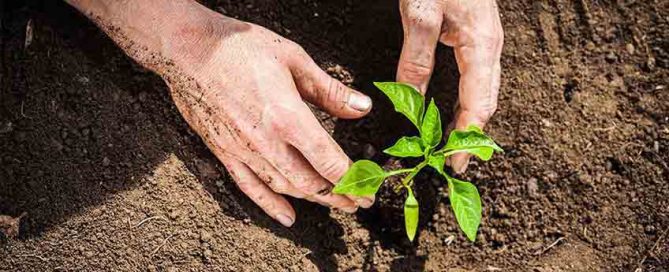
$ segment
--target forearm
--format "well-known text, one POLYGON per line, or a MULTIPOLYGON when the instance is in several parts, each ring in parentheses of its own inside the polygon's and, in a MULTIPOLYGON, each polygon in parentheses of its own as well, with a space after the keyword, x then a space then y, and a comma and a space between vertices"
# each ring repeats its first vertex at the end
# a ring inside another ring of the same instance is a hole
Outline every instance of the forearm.
POLYGON ((165 62, 184 62, 184 60, 203 60, 209 49, 214 47, 215 40, 211 21, 214 12, 192 0, 65 0, 92 20, 102 29, 129 55, 144 66, 162 74, 165 62))

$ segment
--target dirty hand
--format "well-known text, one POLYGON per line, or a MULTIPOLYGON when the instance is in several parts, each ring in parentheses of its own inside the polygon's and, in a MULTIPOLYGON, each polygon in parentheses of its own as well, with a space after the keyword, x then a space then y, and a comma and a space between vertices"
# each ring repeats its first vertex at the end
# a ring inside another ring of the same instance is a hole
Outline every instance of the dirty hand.
MULTIPOLYGON (((171 85, 175 102, 185 118, 205 141, 211 150, 223 163, 241 190, 269 214, 285 226, 293 225, 295 215, 291 206, 280 193, 308 200, 354 212, 358 205, 349 198, 331 193, 333 184, 337 182, 349 167, 350 160, 317 120, 303 99, 341 118, 358 118, 368 113, 371 108, 371 100, 364 95, 347 87, 321 70, 300 46, 264 28, 237 20, 220 18, 214 25, 211 38, 217 39, 209 53, 202 59, 190 60, 197 69, 185 73, 199 83, 202 89, 181 89, 177 86, 171 85)), ((360 204, 367 207, 372 204, 369 200, 360 204)))
POLYGON ((331 190, 351 164, 350 160, 320 124, 303 99, 340 118, 359 118, 368 113, 372 106, 369 98, 334 79, 321 70, 300 46, 262 27, 220 15, 192 1, 162 1, 152 0, 131 2, 140 7, 121 7, 125 1, 74 1, 70 2, 106 6, 97 13, 77 6, 92 18, 101 18, 98 22, 131 56, 163 77, 170 88, 173 100, 188 123, 203 139, 209 148, 226 167, 240 189, 268 214, 285 226, 291 226, 295 220, 295 212, 283 194, 354 212, 359 206, 370 207, 373 200, 332 194, 331 190), (143 8, 151 11, 144 14, 107 13, 117 10, 132 13, 143 8))
MULTIPOLYGON (((482 128, 496 110, 498 91, 500 84, 500 59, 503 42, 503 32, 496 2, 495 0, 473 0, 469 1, 451 0, 400 0, 400 7, 404 32, 404 42, 397 70, 397 80, 415 86, 425 93, 434 67, 435 51, 438 42, 453 47, 460 73, 459 96, 454 120, 450 128, 463 129, 472 123, 482 128)), ((470 155, 463 153, 454 155, 449 163, 455 171, 461 173, 466 170, 470 155)))

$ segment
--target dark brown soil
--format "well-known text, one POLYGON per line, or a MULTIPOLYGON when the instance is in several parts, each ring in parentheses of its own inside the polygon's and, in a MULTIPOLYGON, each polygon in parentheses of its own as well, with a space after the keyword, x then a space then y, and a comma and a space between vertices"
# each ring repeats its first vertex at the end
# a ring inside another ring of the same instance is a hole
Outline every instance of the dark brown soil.
MULTIPOLYGON (((443 182, 427 171, 417 179, 422 224, 415 244, 410 244, 403 235, 401 208, 387 187, 373 208, 350 216, 302 201, 294 201, 298 214, 297 225, 287 230, 267 217, 235 188, 224 169, 179 116, 161 79, 130 61, 101 31, 61 1, 1 1, 0 164, 0 213, 7 222, 25 212, 16 238, 0 237, 0 271, 100 270, 329 271, 636 271, 669 271, 669 2, 665 1, 595 1, 581 0, 533 1, 499 1, 505 32, 502 86, 498 111, 487 129, 507 152, 484 164, 475 162, 463 178, 476 182, 483 198, 484 218, 476 243, 469 243, 458 230, 449 205, 443 182), (32 41, 26 46, 26 26, 32 29, 32 41)), ((389 167, 413 162, 392 160, 378 152, 410 128, 370 84, 373 80, 392 80, 402 38, 396 0, 338 1, 210 0, 205 4, 222 13, 265 26, 301 44, 329 72, 372 96, 376 106, 370 117, 352 121, 335 120, 319 112, 322 121, 353 159, 371 158, 389 167)), ((451 49, 439 47, 439 62, 428 95, 436 97, 449 121, 457 86, 457 71, 451 49)))

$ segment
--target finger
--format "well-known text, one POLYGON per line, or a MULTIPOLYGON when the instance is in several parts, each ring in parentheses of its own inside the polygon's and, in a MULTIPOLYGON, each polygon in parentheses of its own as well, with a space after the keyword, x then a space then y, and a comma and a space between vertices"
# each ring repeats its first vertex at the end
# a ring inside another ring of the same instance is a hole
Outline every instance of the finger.
MULTIPOLYGON (((332 189, 332 185, 327 182, 320 182, 320 184, 314 184, 311 186, 323 188, 318 191, 313 192, 308 189, 302 188, 297 188, 295 184, 301 184, 300 179, 292 177, 295 181, 290 181, 272 165, 262 158, 256 158, 246 163, 246 164, 258 177, 262 181, 275 192, 281 194, 289 195, 293 197, 307 200, 328 207, 332 207, 340 204, 333 204, 333 202, 338 203, 336 200, 332 200, 326 197, 318 197, 319 194, 325 195, 332 189)), ((351 213, 355 211, 355 208, 346 206, 344 209, 351 213)), ((302 156, 297 154, 293 148, 289 148, 288 152, 295 153, 293 156, 302 156)), ((286 162, 290 161, 290 158, 284 157, 285 161, 286 162)), ((285 151, 279 151, 284 154, 285 154, 285 151)), ((346 202, 347 205, 351 203, 346 202)), ((341 206, 335 206, 338 208, 341 206)))
POLYGON ((352 199, 359 205, 364 208, 370 207, 373 203, 373 197, 352 197, 348 198, 326 191, 322 186, 326 183, 330 188, 339 182, 339 180, 349 168, 351 161, 339 146, 323 128, 305 104, 298 106, 292 107, 292 111, 298 111, 291 114, 294 118, 277 130, 282 132, 281 137, 290 144, 284 152, 292 155, 292 162, 282 158, 277 167, 298 188, 303 187, 305 193, 312 192, 327 192, 327 194, 318 194, 325 198, 331 199, 343 204, 352 199), (301 185, 295 184, 294 180, 298 181, 301 185), (296 176, 296 172, 301 174, 296 176), (343 199, 347 200, 342 203, 343 199))
POLYGON ((416 87, 424 94, 426 91, 434 66, 434 57, 442 26, 443 16, 439 13, 441 10, 438 6, 438 1, 401 1, 400 8, 402 19, 404 34, 404 40, 397 70, 397 81, 410 84, 416 87))
POLYGON ((253 171, 244 164, 237 160, 233 159, 227 159, 223 162, 240 189, 247 196, 270 216, 286 227, 292 226, 295 220, 295 211, 285 198, 274 192, 269 188, 257 177, 253 171))
POLYGON ((332 193, 334 185, 317 173, 311 165, 293 146, 286 144, 279 153, 282 154, 280 160, 274 162, 277 168, 296 188, 304 193, 308 198, 315 202, 324 203, 331 207, 338 208, 351 213, 356 211, 357 205, 350 199, 345 196, 332 193))
POLYGON ((266 185, 276 193, 288 195, 297 198, 305 198, 308 196, 297 188, 270 163, 267 160, 257 157, 244 162, 266 185))
POLYGON ((303 99, 317 106, 335 116, 346 119, 359 118, 369 113, 372 107, 372 102, 369 97, 359 92, 348 87, 330 76, 326 73, 299 47, 297 53, 291 66, 291 71, 297 88, 303 99))
MULTIPOLYGON (((210 137, 203 138, 205 143, 214 154, 220 161, 235 160, 242 162, 248 167, 271 189, 276 193, 289 195, 296 198, 303 198, 307 196, 297 189, 293 185, 264 158, 257 156, 251 156, 251 158, 246 158, 236 157, 230 154, 225 154, 222 147, 225 146, 225 140, 226 136, 229 140, 235 136, 229 135, 229 130, 225 129, 225 127, 221 127, 212 129, 215 131, 220 131, 221 133, 215 135, 209 133, 210 137)), ((214 122, 209 123, 210 126, 224 126, 225 122, 215 115, 211 117, 214 122)))
MULTIPOLYGON (((503 38, 494 35, 492 39, 484 39, 472 45, 456 47, 455 52, 456 58, 461 75, 460 80, 458 106, 455 117, 453 127, 456 129, 463 129, 472 124, 483 128, 497 108, 497 100, 500 83, 500 73, 501 69, 500 60, 501 50, 503 38)), ((461 173, 466 170, 470 156, 467 154, 457 154, 452 157, 451 162, 451 166, 456 172, 461 173)))

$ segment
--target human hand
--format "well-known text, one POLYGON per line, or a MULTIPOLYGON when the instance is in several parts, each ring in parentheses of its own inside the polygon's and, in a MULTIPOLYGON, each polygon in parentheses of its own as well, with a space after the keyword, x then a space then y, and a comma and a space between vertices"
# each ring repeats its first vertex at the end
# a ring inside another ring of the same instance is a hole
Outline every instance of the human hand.
POLYGON ((353 212, 357 209, 357 203, 364 207, 370 207, 374 200, 367 198, 352 198, 331 193, 331 189, 349 167, 351 161, 320 124, 302 99, 320 107, 333 115, 343 118, 359 118, 368 113, 373 105, 368 97, 344 85, 323 72, 300 46, 262 27, 217 15, 210 33, 194 39, 201 41, 218 40, 202 44, 214 45, 209 48, 181 47, 179 51, 204 50, 202 57, 181 60, 182 65, 177 64, 180 74, 170 74, 166 77, 175 103, 187 121, 204 140, 212 152, 222 161, 241 190, 268 214, 286 226, 292 225, 295 219, 295 211, 280 193, 353 212))
MULTIPOLYGON (((500 84, 500 59, 503 42, 503 32, 495 0, 474 0, 470 1, 450 0, 400 0, 400 7, 404 32, 404 42, 397 70, 397 81, 411 84, 418 88, 421 92, 425 93, 433 70, 435 50, 438 42, 453 47, 460 73, 459 96, 454 120, 450 127, 457 129, 464 129, 471 124, 483 127, 496 110, 498 92, 500 84)), ((470 155, 463 153, 453 155, 448 163, 456 172, 461 173, 466 170, 470 155)))
POLYGON ((340 118, 358 118, 368 114, 372 105, 370 98, 345 86, 322 71, 300 46, 264 28, 223 16, 191 0, 162 1, 158 0, 128 1, 100 0, 68 0, 68 2, 97 23, 127 54, 146 67, 161 75, 169 87, 173 100, 188 123, 201 137, 213 153, 223 162, 241 190, 268 214, 285 226, 293 225, 296 212, 281 194, 301 198, 354 213, 358 206, 367 207, 372 205, 373 199, 342 196, 331 193, 333 186, 347 170, 351 161, 318 122, 303 99, 340 118))

